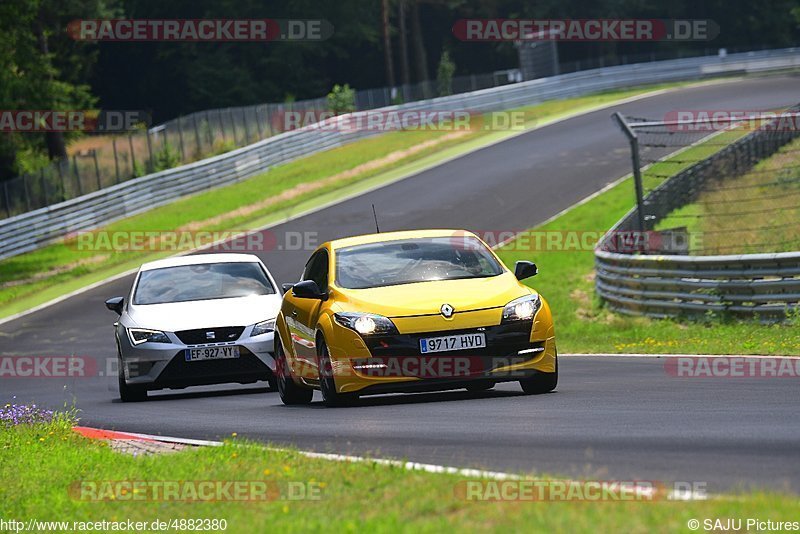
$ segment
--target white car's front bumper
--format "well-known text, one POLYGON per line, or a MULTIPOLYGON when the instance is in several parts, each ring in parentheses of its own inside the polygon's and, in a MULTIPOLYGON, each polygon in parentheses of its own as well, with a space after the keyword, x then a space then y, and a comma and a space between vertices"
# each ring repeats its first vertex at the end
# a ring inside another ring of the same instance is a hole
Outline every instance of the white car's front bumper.
MULTIPOLYGON (((272 380, 275 363, 273 355, 274 345, 274 331, 256 336, 251 335, 254 326, 246 326, 238 338, 227 341, 214 341, 186 343, 187 333, 165 332, 171 343, 146 342, 136 345, 131 344, 126 328, 120 324, 117 328, 117 337, 119 344, 121 360, 121 367, 119 371, 128 385, 135 386, 144 386, 148 389, 177 389, 189 386, 228 383, 250 383, 261 380, 272 380), (186 362, 185 357, 185 349, 232 345, 239 346, 240 357, 235 359, 203 360, 186 362), (185 338, 183 342, 178 334, 185 338)), ((208 328, 196 330, 210 332, 218 329, 208 328)))

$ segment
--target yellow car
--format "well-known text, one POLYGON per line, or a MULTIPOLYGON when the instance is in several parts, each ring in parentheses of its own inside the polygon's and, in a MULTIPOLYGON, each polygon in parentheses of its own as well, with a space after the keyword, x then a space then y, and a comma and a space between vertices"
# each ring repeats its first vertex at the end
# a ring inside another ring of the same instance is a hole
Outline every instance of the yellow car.
POLYGON ((275 343, 276 374, 281 400, 288 405, 310 403, 315 389, 319 389, 327 406, 349 405, 361 395, 442 390, 465 388, 472 391, 491 389, 498 382, 519 381, 525 393, 547 393, 557 386, 558 370, 553 320, 548 304, 539 294, 519 281, 538 274, 536 264, 520 261, 512 274, 485 243, 472 233, 461 230, 427 230, 374 234, 336 240, 321 245, 309 258, 299 283, 284 285, 285 296, 276 322, 275 343))

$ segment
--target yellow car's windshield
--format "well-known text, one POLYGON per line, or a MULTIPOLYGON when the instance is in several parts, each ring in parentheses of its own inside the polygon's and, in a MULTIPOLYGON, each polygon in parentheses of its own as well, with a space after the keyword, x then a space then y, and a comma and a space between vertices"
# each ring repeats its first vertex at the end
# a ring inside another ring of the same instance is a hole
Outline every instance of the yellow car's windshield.
POLYGON ((341 288, 360 289, 421 282, 498 276, 503 272, 501 265, 480 241, 471 236, 419 238, 351 246, 336 251, 336 282, 341 288))

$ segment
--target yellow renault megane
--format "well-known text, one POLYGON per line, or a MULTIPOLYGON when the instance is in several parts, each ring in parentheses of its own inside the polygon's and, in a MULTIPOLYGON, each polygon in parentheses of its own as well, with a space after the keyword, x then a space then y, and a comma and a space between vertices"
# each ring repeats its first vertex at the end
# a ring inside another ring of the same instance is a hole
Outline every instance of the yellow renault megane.
POLYGON ((525 393, 546 393, 556 388, 558 376, 557 355, 552 317, 547 302, 536 292, 519 281, 538 274, 536 265, 518 261, 512 274, 484 242, 470 232, 459 230, 428 230, 374 234, 331 241, 320 246, 309 258, 300 282, 285 285, 282 306, 276 322, 275 343, 276 373, 281 400, 286 404, 310 403, 315 389, 320 389, 326 406, 349 405, 361 395, 455 389, 485 390, 500 382, 519 381, 525 393))

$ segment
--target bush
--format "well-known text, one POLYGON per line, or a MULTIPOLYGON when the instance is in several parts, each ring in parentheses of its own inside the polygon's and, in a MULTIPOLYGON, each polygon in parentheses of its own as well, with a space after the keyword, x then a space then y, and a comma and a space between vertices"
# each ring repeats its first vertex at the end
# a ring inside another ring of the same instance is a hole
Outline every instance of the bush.
POLYGON ((355 101, 355 91, 347 84, 341 86, 337 84, 327 96, 327 100, 330 111, 337 115, 347 113, 353 112, 356 110, 355 101))
POLYGON ((158 172, 164 170, 176 167, 181 163, 180 153, 169 144, 165 144, 164 147, 154 154, 154 172, 158 172))

